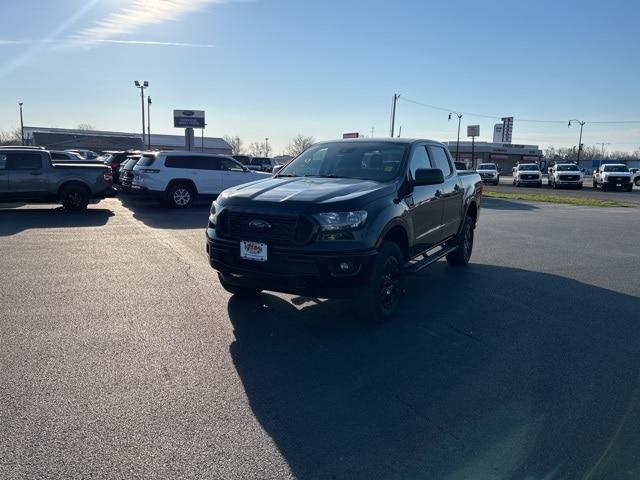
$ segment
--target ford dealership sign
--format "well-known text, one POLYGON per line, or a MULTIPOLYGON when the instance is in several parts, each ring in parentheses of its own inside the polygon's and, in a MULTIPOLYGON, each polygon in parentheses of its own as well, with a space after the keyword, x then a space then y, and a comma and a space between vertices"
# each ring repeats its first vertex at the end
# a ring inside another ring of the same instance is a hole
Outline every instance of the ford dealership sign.
POLYGON ((174 127, 179 128, 205 128, 205 111, 189 110, 174 110, 174 127))

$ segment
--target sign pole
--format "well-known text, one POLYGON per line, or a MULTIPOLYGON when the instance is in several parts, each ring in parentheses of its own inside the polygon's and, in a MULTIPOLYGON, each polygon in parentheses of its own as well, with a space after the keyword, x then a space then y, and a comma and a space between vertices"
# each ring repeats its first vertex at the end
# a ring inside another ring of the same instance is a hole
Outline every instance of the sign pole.
POLYGON ((475 151, 474 146, 475 136, 472 136, 472 169, 476 170, 475 169, 476 167, 475 164, 475 151))

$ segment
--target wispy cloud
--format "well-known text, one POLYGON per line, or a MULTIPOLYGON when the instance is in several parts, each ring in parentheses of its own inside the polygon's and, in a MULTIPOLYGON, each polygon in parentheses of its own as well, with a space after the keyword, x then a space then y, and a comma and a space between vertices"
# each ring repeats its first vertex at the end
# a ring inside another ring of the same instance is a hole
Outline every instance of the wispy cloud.
MULTIPOLYGON (((153 46, 164 46, 190 48, 215 48, 216 46, 212 44, 204 44, 184 42, 157 41, 151 40, 126 40, 104 39, 102 40, 93 40, 92 44, 134 45, 153 46)), ((50 45, 51 46, 85 46, 84 43, 77 39, 51 40, 22 40, 0 39, 0 46, 25 45, 38 44, 44 46, 50 45)))
POLYGON ((81 31, 70 38, 85 43, 98 43, 132 34, 144 27, 177 20, 186 14, 200 10, 208 4, 225 2, 222 0, 133 0, 130 5, 108 15, 105 19, 97 21, 94 25, 81 31))

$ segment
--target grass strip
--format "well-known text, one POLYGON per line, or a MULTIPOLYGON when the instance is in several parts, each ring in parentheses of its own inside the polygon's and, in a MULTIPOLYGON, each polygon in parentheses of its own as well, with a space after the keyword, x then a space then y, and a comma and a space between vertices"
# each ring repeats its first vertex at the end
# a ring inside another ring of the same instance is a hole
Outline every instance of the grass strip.
POLYGON ((541 193, 518 193, 490 191, 484 190, 483 197, 487 198, 541 202, 581 206, 602 207, 632 207, 634 205, 620 201, 614 200, 574 196, 569 196, 541 193))

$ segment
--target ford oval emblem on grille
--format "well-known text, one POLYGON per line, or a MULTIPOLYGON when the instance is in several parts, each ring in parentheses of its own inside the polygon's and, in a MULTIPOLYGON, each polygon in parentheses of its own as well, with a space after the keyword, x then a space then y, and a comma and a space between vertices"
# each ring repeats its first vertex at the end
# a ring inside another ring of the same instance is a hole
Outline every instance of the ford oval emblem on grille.
POLYGON ((253 220, 248 223, 249 228, 256 230, 263 230, 270 229, 272 225, 268 222, 263 220, 257 219, 258 220, 253 220))

